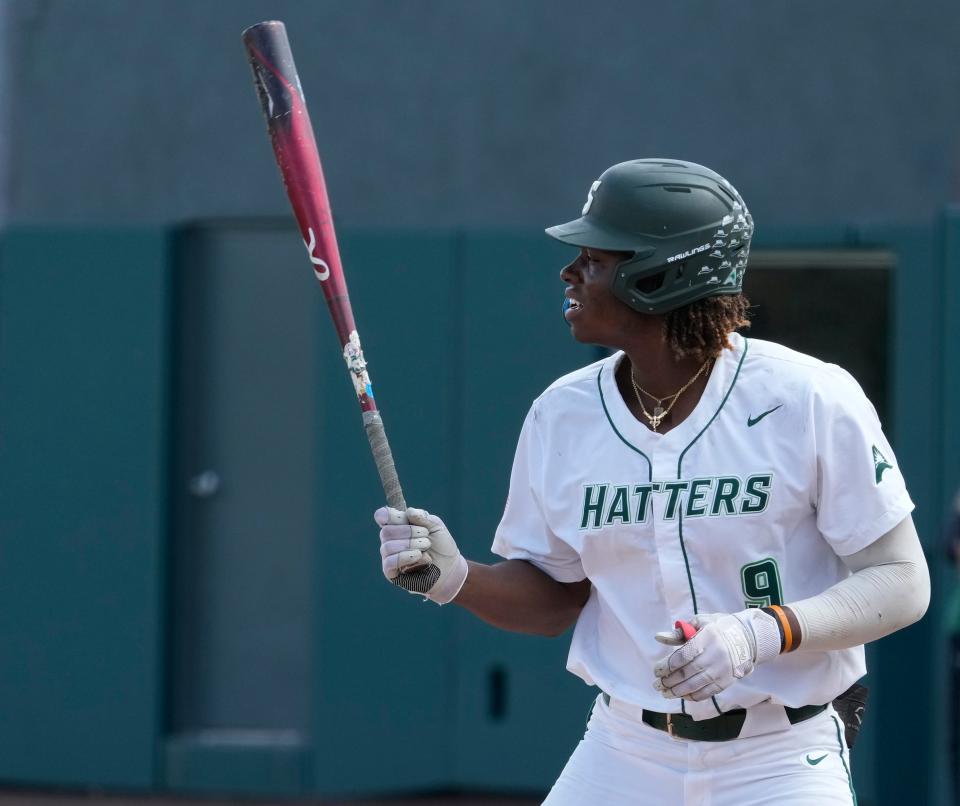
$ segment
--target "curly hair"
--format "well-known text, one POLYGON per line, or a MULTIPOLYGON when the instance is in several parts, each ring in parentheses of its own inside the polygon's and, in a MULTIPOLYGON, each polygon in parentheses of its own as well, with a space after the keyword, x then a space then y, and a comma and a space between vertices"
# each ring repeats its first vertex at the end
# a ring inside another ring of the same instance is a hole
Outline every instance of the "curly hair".
POLYGON ((749 300, 742 293, 737 295, 723 295, 704 298, 666 314, 664 335, 677 360, 691 357, 701 362, 718 357, 724 348, 731 348, 728 336, 733 331, 751 326, 746 314, 749 308, 749 300))

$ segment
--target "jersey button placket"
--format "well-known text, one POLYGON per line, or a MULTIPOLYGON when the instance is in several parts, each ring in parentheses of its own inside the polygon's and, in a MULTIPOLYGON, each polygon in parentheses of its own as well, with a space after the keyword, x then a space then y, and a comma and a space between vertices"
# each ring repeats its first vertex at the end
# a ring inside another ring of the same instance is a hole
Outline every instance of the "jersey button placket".
MULTIPOLYGON (((688 618, 694 614, 694 605, 690 589, 687 568, 680 539, 679 519, 680 515, 681 491, 676 488, 676 457, 667 451, 657 451, 651 457, 654 489, 651 506, 657 554, 663 586, 664 603, 670 619, 688 618)), ((668 629, 669 625, 656 629, 668 629)))

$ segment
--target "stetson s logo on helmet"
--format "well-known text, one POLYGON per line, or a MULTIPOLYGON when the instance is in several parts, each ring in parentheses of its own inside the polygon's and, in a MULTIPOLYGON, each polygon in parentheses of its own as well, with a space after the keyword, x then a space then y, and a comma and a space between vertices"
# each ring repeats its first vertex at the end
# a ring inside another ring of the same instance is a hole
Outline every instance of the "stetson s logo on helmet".
POLYGON ((599 179, 593 182, 589 190, 587 199, 582 209, 581 215, 586 215, 589 211, 593 203, 595 193, 599 188, 601 184, 601 180, 599 179))
POLYGON ((546 229, 548 235, 573 246, 631 253, 618 266, 612 280, 612 292, 632 308, 643 313, 661 314, 712 295, 740 293, 753 231, 753 221, 740 195, 726 179, 710 169, 692 162, 667 159, 642 159, 612 165, 592 184, 579 219, 546 229))

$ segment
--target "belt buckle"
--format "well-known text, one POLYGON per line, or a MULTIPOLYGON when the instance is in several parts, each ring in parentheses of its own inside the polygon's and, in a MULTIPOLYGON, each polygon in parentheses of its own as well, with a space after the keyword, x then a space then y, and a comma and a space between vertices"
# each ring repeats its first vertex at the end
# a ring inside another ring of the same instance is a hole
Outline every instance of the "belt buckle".
POLYGON ((666 719, 666 730, 668 734, 671 738, 675 738, 673 722, 672 720, 673 714, 667 712, 666 719))

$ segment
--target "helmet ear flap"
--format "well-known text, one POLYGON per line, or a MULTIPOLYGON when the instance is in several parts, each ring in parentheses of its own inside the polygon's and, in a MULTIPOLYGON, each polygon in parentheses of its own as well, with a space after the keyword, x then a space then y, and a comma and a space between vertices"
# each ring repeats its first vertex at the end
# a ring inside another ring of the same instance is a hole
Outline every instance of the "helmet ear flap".
POLYGON ((644 294, 650 294, 654 293, 662 288, 666 280, 667 274, 667 268, 651 275, 637 279, 633 284, 633 289, 644 294))
MULTIPOLYGON (((658 289, 662 286, 665 279, 665 271, 656 274, 651 277, 646 277, 636 281, 633 285, 635 289, 643 292, 647 292, 658 289), (649 280, 650 289, 646 288, 649 280)), ((657 251, 655 247, 645 247, 631 251, 628 257, 621 261, 618 266, 618 270, 628 266, 628 271, 631 264, 644 260, 654 255, 657 251)))

